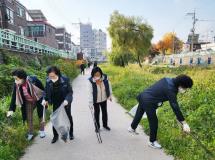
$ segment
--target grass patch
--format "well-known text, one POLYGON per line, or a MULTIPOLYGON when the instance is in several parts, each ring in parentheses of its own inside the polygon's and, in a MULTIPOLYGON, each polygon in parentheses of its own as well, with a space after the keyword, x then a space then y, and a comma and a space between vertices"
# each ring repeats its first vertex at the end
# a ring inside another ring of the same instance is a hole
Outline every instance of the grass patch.
MULTIPOLYGON (((137 103, 136 96, 145 89, 158 80, 164 77, 174 77, 180 74, 186 74, 192 77, 194 81, 194 85, 192 89, 188 91, 185 95, 180 95, 178 99, 183 113, 187 121, 190 125, 192 131, 199 140, 213 153, 215 153, 215 97, 214 99, 215 91, 215 67, 197 67, 193 68, 187 67, 172 68, 162 67, 155 67, 147 66, 140 68, 136 65, 130 65, 124 68, 114 66, 107 64, 105 64, 100 66, 106 74, 107 73, 112 83, 113 88, 113 92, 120 104, 128 110, 129 110, 137 103)), ((182 134, 177 124, 175 115, 167 102, 162 107, 158 109, 159 126, 158 135, 158 139, 168 153, 172 155, 177 159, 184 160, 207 160, 211 158, 202 147, 198 145, 190 136, 182 134)), ((141 123, 143 126, 146 133, 149 134, 149 126, 147 120, 143 120, 141 123)))

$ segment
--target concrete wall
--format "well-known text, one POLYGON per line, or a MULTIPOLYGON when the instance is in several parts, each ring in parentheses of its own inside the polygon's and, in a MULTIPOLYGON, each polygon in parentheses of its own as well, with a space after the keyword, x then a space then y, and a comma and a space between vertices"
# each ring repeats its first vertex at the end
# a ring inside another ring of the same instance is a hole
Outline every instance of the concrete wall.
POLYGON ((175 61, 175 65, 190 65, 190 60, 192 57, 193 61, 192 65, 198 65, 198 58, 201 58, 201 65, 207 65, 208 63, 208 59, 210 56, 211 60, 211 64, 215 64, 215 56, 214 54, 212 55, 207 55, 197 56, 199 55, 193 56, 185 56, 180 58, 178 57, 173 57, 175 58, 169 57, 165 59, 165 63, 170 64, 171 60, 171 58, 175 61), (182 64, 180 64, 180 59, 182 59, 182 64))

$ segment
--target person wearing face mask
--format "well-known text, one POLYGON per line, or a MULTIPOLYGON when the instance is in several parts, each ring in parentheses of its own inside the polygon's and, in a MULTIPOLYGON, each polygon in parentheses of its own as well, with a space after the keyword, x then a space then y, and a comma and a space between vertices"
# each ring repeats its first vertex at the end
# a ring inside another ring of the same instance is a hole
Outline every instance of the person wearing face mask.
MULTIPOLYGON (((49 105, 47 104, 53 105, 53 112, 59 108, 57 107, 64 106, 65 108, 65 110, 69 119, 70 123, 70 127, 69 136, 70 140, 72 140, 74 139, 73 132, 73 121, 71 113, 71 105, 73 98, 73 92, 72 88, 70 84, 70 79, 65 76, 61 75, 61 73, 59 69, 55 66, 52 66, 47 69, 47 73, 48 77, 47 77, 44 95, 44 98, 42 102, 43 105, 49 105)), ((55 143, 58 140, 59 136, 55 128, 53 126, 53 132, 54 136, 51 143, 55 143)))
POLYGON ((183 131, 188 133, 190 132, 190 128, 188 124, 187 124, 183 115, 179 107, 177 100, 177 94, 180 93, 185 93, 188 88, 192 88, 193 84, 193 81, 189 76, 185 75, 180 75, 175 78, 164 78, 160 80, 147 89, 145 90, 137 96, 137 99, 139 103, 136 113, 130 127, 128 129, 129 132, 136 134, 139 134, 135 131, 145 111, 149 122, 150 131, 150 135, 149 146, 153 148, 160 149, 161 145, 157 142, 157 138, 158 120, 156 113, 156 109, 160 106, 161 106, 163 102, 168 101, 169 101, 171 107, 176 116, 178 121, 182 124, 183 128, 183 131))
POLYGON ((112 100, 112 90, 110 82, 106 74, 103 74, 102 70, 98 67, 94 67, 91 73, 91 77, 89 79, 89 104, 90 106, 94 106, 94 115, 96 122, 98 129, 96 127, 95 131, 98 132, 99 132, 100 126, 99 119, 100 109, 101 107, 102 115, 103 127, 108 131, 112 130, 109 128, 108 123, 107 104, 107 102, 108 98, 111 102, 112 100))
POLYGON ((13 86, 13 90, 11 102, 9 110, 7 113, 7 117, 8 117, 12 116, 16 109, 16 106, 21 106, 22 117, 24 123, 27 119, 28 129, 28 133, 27 140, 29 140, 29 141, 33 139, 33 111, 36 105, 40 124, 40 129, 39 134, 40 132, 40 137, 43 138, 46 136, 44 130, 44 122, 42 122, 43 112, 43 107, 41 104, 43 96, 44 89, 43 85, 39 79, 38 80, 36 76, 27 76, 27 74, 24 70, 20 69, 15 70, 11 73, 15 80, 15 82, 13 86))

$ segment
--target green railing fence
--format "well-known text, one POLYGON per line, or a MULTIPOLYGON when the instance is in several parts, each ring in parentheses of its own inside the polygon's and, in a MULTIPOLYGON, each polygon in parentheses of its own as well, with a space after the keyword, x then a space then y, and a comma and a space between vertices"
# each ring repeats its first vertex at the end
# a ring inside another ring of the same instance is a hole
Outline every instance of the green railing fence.
POLYGON ((75 53, 71 52, 68 52, 56 49, 46 45, 36 42, 25 37, 6 30, 0 29, 0 48, 5 48, 13 50, 21 51, 34 54, 45 54, 49 55, 58 56, 65 58, 72 59, 76 59, 75 53))

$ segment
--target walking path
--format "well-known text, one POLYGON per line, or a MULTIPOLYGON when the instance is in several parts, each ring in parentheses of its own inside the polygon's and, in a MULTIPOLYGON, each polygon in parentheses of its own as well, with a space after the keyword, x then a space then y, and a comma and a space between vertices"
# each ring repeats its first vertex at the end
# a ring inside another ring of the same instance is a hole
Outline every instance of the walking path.
POLYGON ((26 154, 20 160, 173 160, 173 157, 165 154, 162 150, 158 150, 150 148, 147 144, 148 140, 148 136, 145 135, 140 127, 138 129, 139 135, 133 135, 128 133, 127 129, 130 124, 132 119, 120 105, 116 101, 108 102, 109 124, 111 131, 109 132, 102 129, 101 134, 103 142, 102 144, 98 144, 90 111, 88 107, 87 84, 89 73, 84 76, 79 76, 73 81, 74 99, 72 106, 72 112, 74 123, 74 133, 75 139, 66 143, 60 140, 54 144, 50 143, 53 136, 50 122, 46 127, 46 131, 47 135, 45 139, 41 139, 38 137, 35 138, 34 143, 26 150, 26 154))

